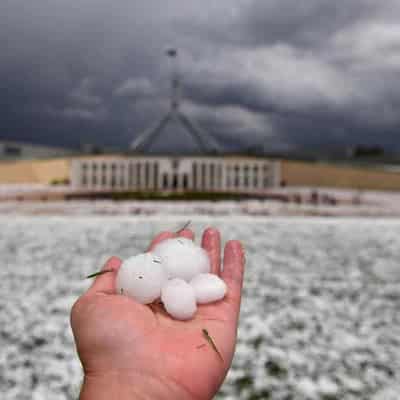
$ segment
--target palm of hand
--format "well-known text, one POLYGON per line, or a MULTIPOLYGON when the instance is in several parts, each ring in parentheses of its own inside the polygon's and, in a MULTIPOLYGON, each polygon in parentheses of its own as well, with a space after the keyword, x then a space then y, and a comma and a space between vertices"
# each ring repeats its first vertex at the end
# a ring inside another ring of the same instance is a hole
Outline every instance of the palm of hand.
MULTIPOLYGON (((222 382, 230 365, 234 351, 243 267, 243 252, 238 242, 229 242, 225 249, 223 278, 228 286, 228 293, 224 300, 212 304, 200 306, 194 319, 187 321, 177 321, 167 315, 160 304, 144 306, 125 296, 115 295, 114 282, 115 274, 105 274, 98 277, 91 288, 76 304, 71 314, 71 319, 78 350, 86 375, 117 373, 126 376, 141 376, 149 382, 154 382, 184 393, 189 397, 203 399, 210 398, 215 394, 222 382), (207 329, 221 354, 222 360, 203 334, 203 329, 207 329)), ((220 240, 218 232, 214 230, 204 232, 202 245, 209 252, 213 273, 220 273, 220 240)), ((117 270, 121 261, 113 257, 106 265, 107 269, 117 270)), ((150 248, 160 241, 172 236, 169 232, 158 236, 153 242, 150 248)), ((182 231, 181 236, 193 237, 191 231, 182 231)))

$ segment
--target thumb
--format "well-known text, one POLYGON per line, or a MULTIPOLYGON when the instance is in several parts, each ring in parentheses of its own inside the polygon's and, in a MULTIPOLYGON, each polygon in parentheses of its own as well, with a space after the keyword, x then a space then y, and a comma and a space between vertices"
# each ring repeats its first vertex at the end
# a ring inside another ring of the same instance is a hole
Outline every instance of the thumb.
POLYGON ((97 276, 91 286, 88 290, 88 294, 97 293, 101 292, 108 294, 115 294, 115 280, 116 274, 122 262, 118 257, 113 256, 105 263, 101 270, 102 271, 107 271, 105 270, 111 271, 97 276))

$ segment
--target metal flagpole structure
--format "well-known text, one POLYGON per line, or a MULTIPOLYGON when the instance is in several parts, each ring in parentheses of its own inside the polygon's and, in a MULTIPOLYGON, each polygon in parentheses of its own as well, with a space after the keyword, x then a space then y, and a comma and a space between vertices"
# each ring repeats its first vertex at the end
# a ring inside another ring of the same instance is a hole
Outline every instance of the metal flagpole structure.
POLYGON ((138 152, 144 151, 157 139, 168 124, 172 121, 177 121, 190 135, 195 141, 199 148, 205 153, 220 153, 220 147, 213 137, 193 123, 180 109, 180 103, 181 85, 179 73, 177 66, 178 51, 174 48, 170 48, 166 52, 172 66, 171 85, 171 95, 170 108, 166 115, 161 118, 156 124, 156 125, 138 135, 131 143, 130 147, 131 151, 138 152))

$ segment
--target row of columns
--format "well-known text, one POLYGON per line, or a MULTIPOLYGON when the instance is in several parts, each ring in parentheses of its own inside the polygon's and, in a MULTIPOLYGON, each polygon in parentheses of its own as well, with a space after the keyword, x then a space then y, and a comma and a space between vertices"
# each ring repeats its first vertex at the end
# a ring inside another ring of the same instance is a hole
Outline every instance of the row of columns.
POLYGON ((156 191, 164 190, 171 191, 218 191, 241 192, 258 192, 276 185, 279 180, 277 166, 275 162, 255 161, 248 162, 244 161, 235 162, 222 160, 218 161, 201 161, 194 158, 189 164, 189 168, 176 169, 156 160, 143 161, 131 160, 116 160, 96 160, 78 161, 75 165, 75 172, 73 176, 73 185, 90 190, 101 189, 121 190, 156 191))

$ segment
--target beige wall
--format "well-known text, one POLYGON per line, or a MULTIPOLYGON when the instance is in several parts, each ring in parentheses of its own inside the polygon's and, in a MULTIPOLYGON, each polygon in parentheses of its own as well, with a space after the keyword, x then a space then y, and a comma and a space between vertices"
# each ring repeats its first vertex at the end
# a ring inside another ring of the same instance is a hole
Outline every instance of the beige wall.
POLYGON ((311 186, 332 187, 379 190, 400 190, 400 173, 392 172, 388 172, 365 168, 344 167, 318 163, 319 164, 312 163, 288 161, 282 161, 281 166, 281 176, 288 186, 311 186))
POLYGON ((64 179, 69 178, 70 170, 70 159, 55 159, 53 160, 28 161, 4 162, 0 162, 0 183, 39 183, 46 184, 56 179, 64 179))

